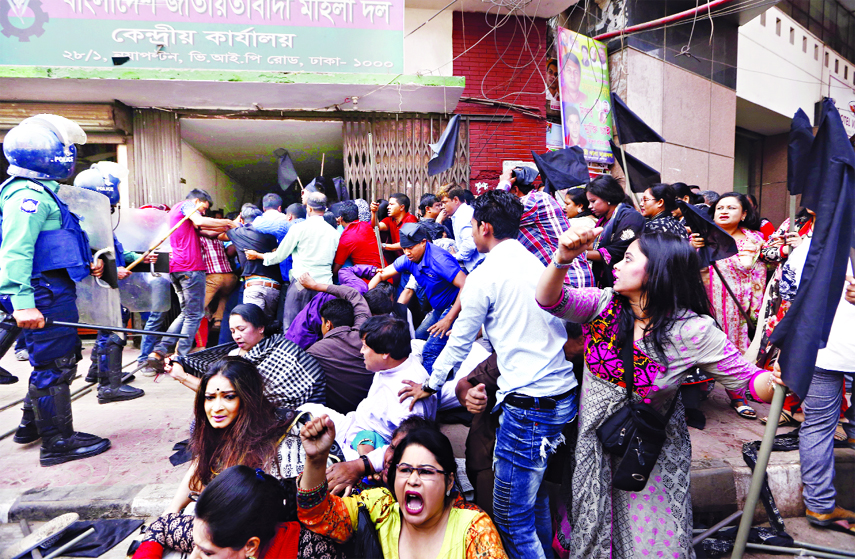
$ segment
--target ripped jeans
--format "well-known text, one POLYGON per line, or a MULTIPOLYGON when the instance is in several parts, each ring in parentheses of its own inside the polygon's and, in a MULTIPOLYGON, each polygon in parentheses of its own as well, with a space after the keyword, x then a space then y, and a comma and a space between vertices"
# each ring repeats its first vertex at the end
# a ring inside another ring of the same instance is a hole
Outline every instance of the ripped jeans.
POLYGON ((558 401, 555 409, 543 409, 536 407, 525 409, 503 403, 496 438, 494 457, 495 484, 493 502, 495 523, 502 536, 508 557, 528 559, 552 557, 552 526, 547 492, 542 482, 547 465, 547 460, 564 441, 561 429, 576 417, 578 406, 578 390, 574 390, 572 394, 558 401))

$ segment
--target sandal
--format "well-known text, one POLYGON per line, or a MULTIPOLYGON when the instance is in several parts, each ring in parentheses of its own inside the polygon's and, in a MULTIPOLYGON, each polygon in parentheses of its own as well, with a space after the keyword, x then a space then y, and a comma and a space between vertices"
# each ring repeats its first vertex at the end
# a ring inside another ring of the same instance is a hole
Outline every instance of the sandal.
MULTIPOLYGON (((800 422, 795 419, 791 413, 783 409, 778 420, 778 427, 796 427, 800 425, 800 422)), ((768 417, 763 417, 760 421, 765 425, 768 421, 768 417)))
POLYGON ((756 419, 757 417, 755 410, 746 404, 745 398, 738 398, 730 400, 730 407, 734 409, 739 416, 748 419, 756 419))
POLYGON ((154 376, 156 377, 159 375, 164 373, 164 365, 165 357, 154 351, 147 359, 146 364, 149 369, 154 372, 154 376))

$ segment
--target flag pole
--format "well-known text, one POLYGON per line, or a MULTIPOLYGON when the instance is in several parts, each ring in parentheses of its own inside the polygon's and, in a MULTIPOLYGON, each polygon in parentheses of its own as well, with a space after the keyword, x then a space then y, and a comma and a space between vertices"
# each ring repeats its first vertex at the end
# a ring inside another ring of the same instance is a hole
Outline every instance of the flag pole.
POLYGON ((796 226, 795 222, 796 218, 796 212, 797 208, 796 197, 795 195, 790 195, 789 200, 789 228, 791 233, 796 231, 796 226))
POLYGON ((774 383, 774 392, 763 438, 758 453, 757 460, 752 477, 735 541, 731 559, 742 559, 746 546, 750 529, 753 521, 754 512, 757 505, 778 425, 777 417, 779 418, 783 408, 786 390, 783 386, 774 383))
MULTIPOLYGON (((622 168, 624 175, 627 191, 635 202, 636 206, 640 206, 638 198, 636 194, 631 187, 628 167, 626 162, 625 151, 623 144, 621 142, 620 148, 622 160, 622 168)), ((617 140, 620 140, 619 136, 617 140)))

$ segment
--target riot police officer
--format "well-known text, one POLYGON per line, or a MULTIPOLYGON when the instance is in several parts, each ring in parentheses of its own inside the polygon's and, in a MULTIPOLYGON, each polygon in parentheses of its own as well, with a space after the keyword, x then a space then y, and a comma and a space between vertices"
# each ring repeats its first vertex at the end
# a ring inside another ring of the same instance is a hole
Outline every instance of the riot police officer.
MULTIPOLYGON (((86 378, 87 382, 98 382, 98 404, 135 399, 141 397, 146 393, 142 390, 122 383, 122 354, 126 341, 122 336, 114 332, 99 331, 92 353, 92 364, 86 378)), ((121 180, 118 173, 125 170, 116 163, 108 162, 100 162, 81 172, 75 177, 74 186, 98 192, 109 198, 111 213, 115 211, 120 199, 118 187, 121 180)), ((114 251, 119 280, 123 279, 132 273, 125 269, 127 259, 134 260, 139 256, 130 251, 126 253, 114 233, 113 237, 114 251)), ((129 318, 128 309, 122 306, 122 321, 125 325, 129 318)))
POLYGON ((45 327, 45 319, 76 322, 78 318, 75 283, 90 274, 100 276, 103 266, 100 261, 93 264, 88 239, 77 218, 57 195, 61 185, 54 181, 66 179, 73 174, 78 144, 86 143, 86 135, 76 123, 55 115, 38 115, 26 119, 6 134, 3 146, 11 178, 0 185, 0 216, 2 220, 2 242, 0 246, 0 291, 4 305, 24 332, 32 369, 22 422, 16 434, 17 441, 42 439, 40 459, 41 466, 50 466, 103 453, 110 448, 110 440, 73 430, 70 385, 76 373, 76 364, 81 358, 81 342, 74 328, 53 326, 45 327))

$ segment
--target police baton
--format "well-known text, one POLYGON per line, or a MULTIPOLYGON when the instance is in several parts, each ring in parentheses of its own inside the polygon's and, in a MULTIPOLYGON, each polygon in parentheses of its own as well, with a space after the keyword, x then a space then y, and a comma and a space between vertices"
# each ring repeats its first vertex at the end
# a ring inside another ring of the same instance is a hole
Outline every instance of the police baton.
POLYGON ((50 318, 45 318, 45 327, 54 326, 61 326, 65 327, 89 329, 104 331, 148 335, 160 337, 171 337, 190 340, 191 336, 187 334, 151 331, 137 329, 118 327, 89 324, 54 320, 50 318))
POLYGON ((199 212, 202 208, 202 204, 197 204, 193 210, 193 211, 184 217, 178 222, 158 241, 139 257, 136 261, 125 267, 126 271, 130 271, 139 264, 163 243, 188 219, 197 212, 199 212))

